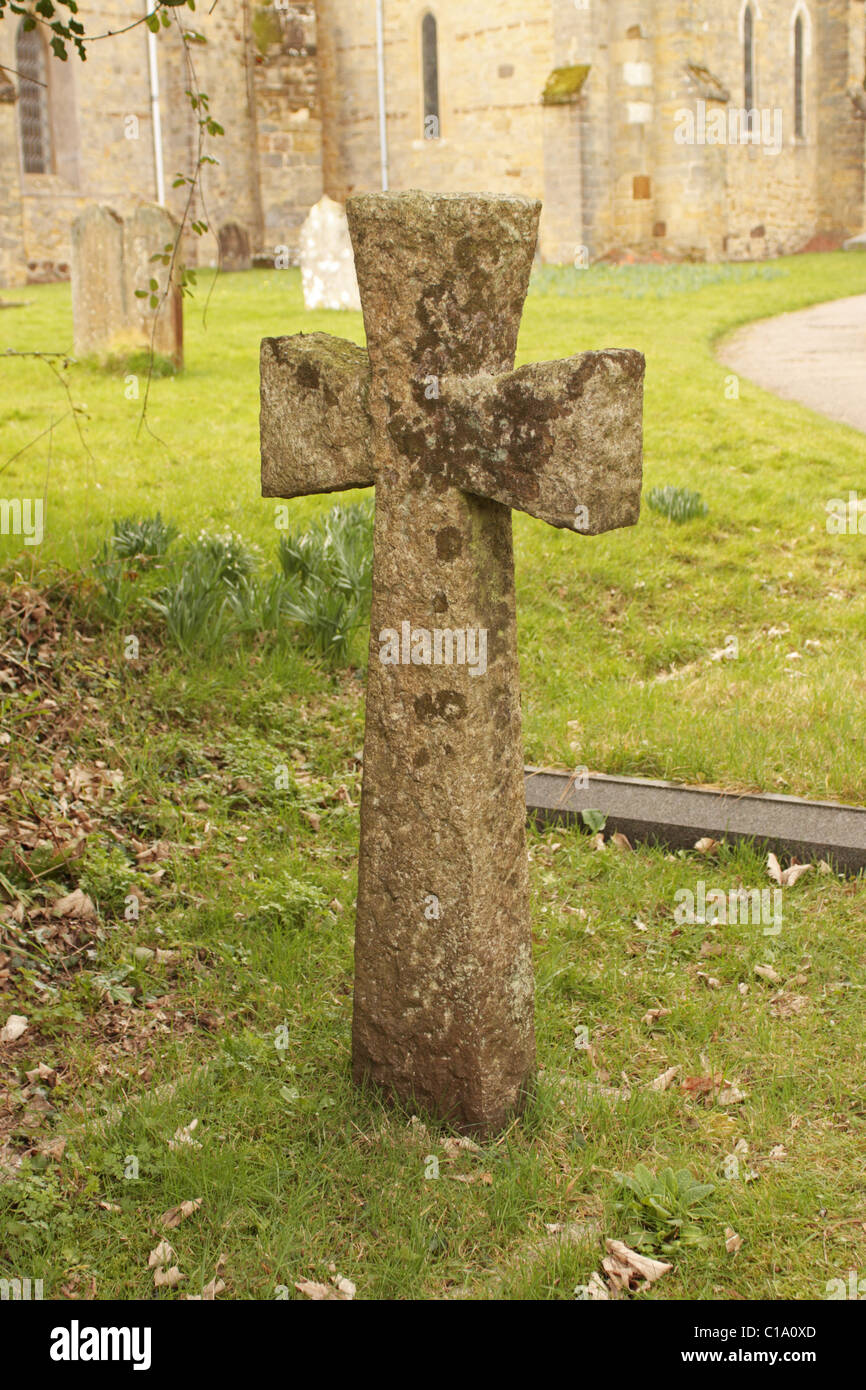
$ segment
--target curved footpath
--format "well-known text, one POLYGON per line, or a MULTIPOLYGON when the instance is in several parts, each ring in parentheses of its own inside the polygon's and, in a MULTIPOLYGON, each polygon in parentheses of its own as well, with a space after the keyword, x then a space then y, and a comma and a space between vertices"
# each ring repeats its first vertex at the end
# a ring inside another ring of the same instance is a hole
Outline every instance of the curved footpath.
POLYGON ((866 432, 866 294, 825 303, 748 325, 726 339, 718 350, 718 360, 740 375, 784 399, 796 401, 831 418, 866 432))

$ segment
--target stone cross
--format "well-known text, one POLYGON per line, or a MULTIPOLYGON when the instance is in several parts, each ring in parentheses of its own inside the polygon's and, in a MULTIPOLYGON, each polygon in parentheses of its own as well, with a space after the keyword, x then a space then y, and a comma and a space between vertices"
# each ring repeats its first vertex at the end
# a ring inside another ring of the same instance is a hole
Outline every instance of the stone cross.
POLYGON ((522 1108, 534 1078, 533 988, 511 521, 512 507, 559 527, 592 534, 637 522, 641 491, 643 355, 630 349, 593 352, 513 370, 518 329, 535 248, 540 203, 525 198, 484 194, 446 195, 415 192, 355 195, 347 204, 368 348, 320 333, 263 340, 261 351, 262 495, 282 498, 376 485, 373 582, 356 927, 352 1072, 403 1101, 421 1106, 466 1130, 491 1134, 522 1108))

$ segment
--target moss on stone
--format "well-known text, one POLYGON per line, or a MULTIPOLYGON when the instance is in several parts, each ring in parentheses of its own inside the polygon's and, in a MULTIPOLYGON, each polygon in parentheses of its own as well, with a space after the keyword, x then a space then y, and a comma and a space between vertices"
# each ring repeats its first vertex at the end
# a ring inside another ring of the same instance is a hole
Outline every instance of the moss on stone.
POLYGON ((553 70, 547 80, 542 96, 542 103, 548 105, 574 103, 579 97, 591 69, 588 63, 557 68, 553 70))
POLYGON ((279 18, 275 11, 268 5, 257 6, 253 14, 251 23, 252 33, 256 47, 260 54, 264 55, 269 47, 280 44, 282 40, 282 29, 279 18))

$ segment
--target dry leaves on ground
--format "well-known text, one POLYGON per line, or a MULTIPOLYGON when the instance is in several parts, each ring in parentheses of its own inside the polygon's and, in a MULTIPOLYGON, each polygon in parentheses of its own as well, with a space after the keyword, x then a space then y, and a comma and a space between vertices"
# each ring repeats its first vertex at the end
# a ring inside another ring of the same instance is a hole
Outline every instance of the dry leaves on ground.
POLYGON ((166 1229, 176 1229, 183 1220, 190 1216, 201 1207, 203 1199, 198 1198, 185 1201, 176 1206, 169 1209, 159 1217, 159 1224, 166 1229))
POLYGON ((306 1280, 295 1281, 294 1287, 301 1293, 313 1301, 349 1301, 353 1299, 356 1292, 356 1287, 351 1281, 339 1275, 331 1275, 331 1283, 327 1284, 306 1280))
POLYGON ((792 886, 805 874, 813 867, 809 864, 801 864, 796 861, 792 861, 791 866, 783 871, 776 856, 770 852, 767 862, 767 867, 769 875, 776 883, 783 887, 792 886))
POLYGON ((650 1286, 673 1268, 669 1262, 655 1260, 632 1250, 622 1241, 606 1239, 605 1244, 608 1252, 601 1264, 615 1293, 639 1291, 650 1286))

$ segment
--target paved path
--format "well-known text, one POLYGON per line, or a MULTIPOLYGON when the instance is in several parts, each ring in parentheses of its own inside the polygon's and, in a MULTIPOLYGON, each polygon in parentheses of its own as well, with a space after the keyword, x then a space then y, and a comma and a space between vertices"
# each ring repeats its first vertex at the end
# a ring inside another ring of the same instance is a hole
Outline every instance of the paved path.
POLYGON ((866 294, 825 303, 746 326, 726 340, 718 353, 720 361, 737 373, 785 399, 796 401, 825 415, 866 432, 866 294))

